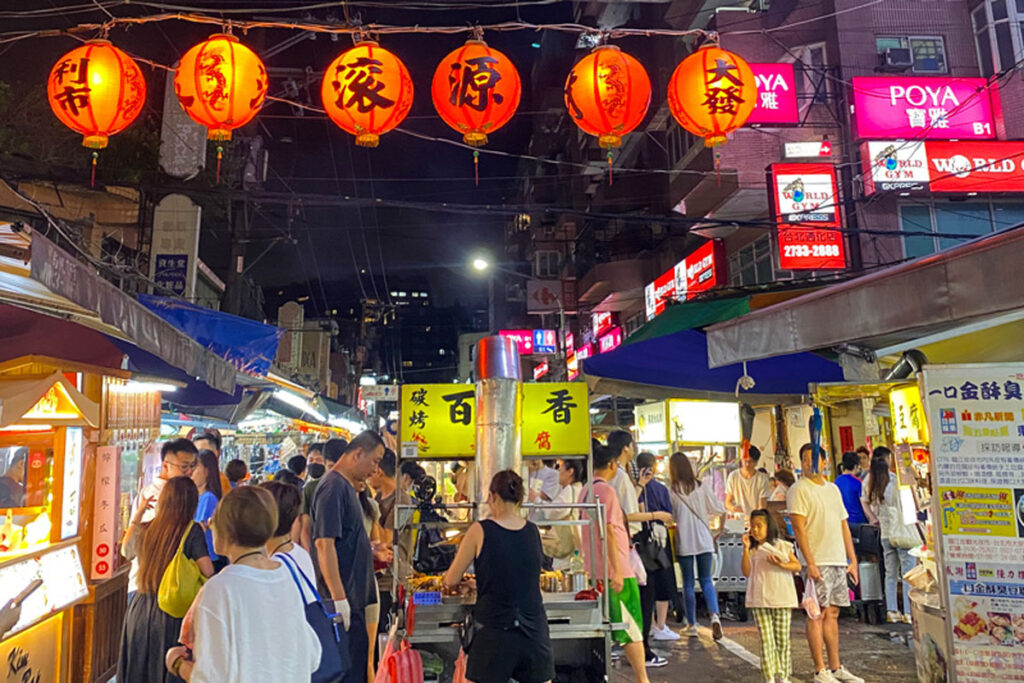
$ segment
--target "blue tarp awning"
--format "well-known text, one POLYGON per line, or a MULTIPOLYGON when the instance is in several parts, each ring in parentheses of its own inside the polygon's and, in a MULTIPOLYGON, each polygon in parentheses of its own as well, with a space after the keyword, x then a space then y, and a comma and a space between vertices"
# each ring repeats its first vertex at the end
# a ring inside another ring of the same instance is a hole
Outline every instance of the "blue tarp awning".
MULTIPOLYGON (((634 343, 583 361, 582 373, 589 377, 682 390, 688 393, 733 394, 744 369, 742 363, 713 369, 708 368, 706 335, 702 332, 690 329, 634 343)), ((799 395, 808 393, 808 383, 842 381, 843 375, 839 365, 813 353, 799 353, 750 362, 747 366, 747 373, 757 383, 750 392, 741 391, 739 395, 799 395)))
POLYGON ((140 294, 137 299, 147 308, 209 350, 225 359, 240 371, 265 377, 275 357, 283 330, 276 327, 242 317, 216 311, 171 298, 140 294))

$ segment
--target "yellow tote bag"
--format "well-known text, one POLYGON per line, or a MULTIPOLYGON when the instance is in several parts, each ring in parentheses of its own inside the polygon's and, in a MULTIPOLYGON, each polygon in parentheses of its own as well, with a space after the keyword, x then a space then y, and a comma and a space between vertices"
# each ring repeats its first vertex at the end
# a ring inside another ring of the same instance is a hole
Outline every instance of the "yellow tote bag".
POLYGON ((161 610, 176 618, 184 618, 205 580, 195 560, 188 558, 184 553, 184 545, 194 522, 189 525, 183 535, 176 553, 167 567, 161 579, 158 592, 158 604, 161 610))

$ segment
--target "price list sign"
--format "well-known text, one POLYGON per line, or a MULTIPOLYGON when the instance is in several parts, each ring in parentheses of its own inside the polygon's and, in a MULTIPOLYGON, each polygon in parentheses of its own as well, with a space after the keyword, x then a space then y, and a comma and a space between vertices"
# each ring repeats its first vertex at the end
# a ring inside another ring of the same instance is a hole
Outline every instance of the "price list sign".
POLYGON ((940 581, 948 599, 947 621, 958 683, 1024 680, 1024 538, 1024 364, 982 364, 974 365, 928 366, 923 370, 923 390, 931 437, 934 528, 941 533, 940 581))

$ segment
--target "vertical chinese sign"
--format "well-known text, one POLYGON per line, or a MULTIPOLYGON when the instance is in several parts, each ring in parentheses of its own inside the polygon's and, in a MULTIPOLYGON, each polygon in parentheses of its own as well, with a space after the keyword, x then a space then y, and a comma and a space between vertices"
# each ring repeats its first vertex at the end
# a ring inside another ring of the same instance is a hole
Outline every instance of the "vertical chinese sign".
POLYGON ((115 542, 118 536, 117 530, 119 511, 118 501, 119 495, 119 476, 120 448, 113 446, 104 446, 96 449, 96 468, 94 488, 93 533, 90 572, 90 580, 108 579, 116 568, 115 542))
POLYGON ((1024 655, 1024 583, 1024 453, 1021 448, 1024 441, 1024 365, 1018 364, 928 366, 923 372, 923 384, 931 438, 933 502, 932 511, 934 528, 941 531, 940 581, 947 598, 947 621, 958 683, 1020 680, 1024 655))
POLYGON ((828 163, 780 163, 771 165, 770 192, 777 224, 780 268, 790 270, 842 269, 846 267, 845 249, 841 226, 840 204, 835 167, 828 163))
POLYGON ((590 450, 590 418, 587 386, 582 383, 563 383, 521 384, 522 456, 527 457, 550 457, 588 454, 590 450))
POLYGON ((475 389, 473 385, 457 384, 403 384, 401 388, 400 413, 400 441, 403 447, 403 457, 415 445, 416 458, 449 458, 474 457, 476 450, 476 414, 475 389))

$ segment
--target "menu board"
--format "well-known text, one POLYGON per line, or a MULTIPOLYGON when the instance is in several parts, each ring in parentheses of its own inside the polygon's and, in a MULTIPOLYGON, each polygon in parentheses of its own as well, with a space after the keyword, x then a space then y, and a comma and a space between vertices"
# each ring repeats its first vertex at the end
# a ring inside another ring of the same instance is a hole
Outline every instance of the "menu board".
POLYGON ((87 596, 88 589, 77 546, 72 545, 38 555, 28 557, 0 568, 0 604, 4 604, 17 595, 33 581, 41 578, 42 586, 34 592, 23 602, 19 621, 11 633, 18 632, 45 616, 62 610, 87 596))
POLYGON ((933 511, 936 528, 941 530, 941 555, 938 559, 948 606, 947 621, 958 683, 989 683, 993 681, 1024 681, 1024 566, 1020 562, 1024 549, 1024 364, 982 364, 972 365, 928 366, 923 370, 923 387, 932 442, 933 511))

